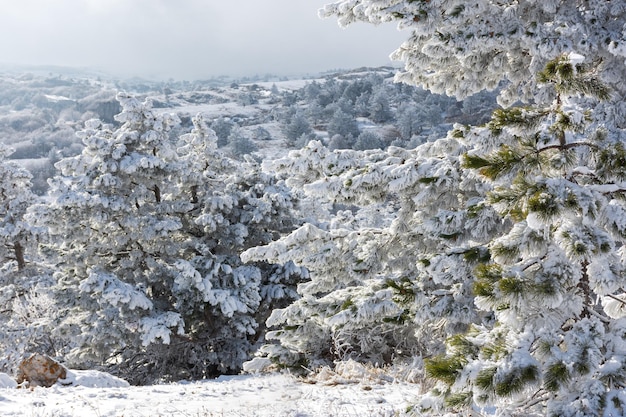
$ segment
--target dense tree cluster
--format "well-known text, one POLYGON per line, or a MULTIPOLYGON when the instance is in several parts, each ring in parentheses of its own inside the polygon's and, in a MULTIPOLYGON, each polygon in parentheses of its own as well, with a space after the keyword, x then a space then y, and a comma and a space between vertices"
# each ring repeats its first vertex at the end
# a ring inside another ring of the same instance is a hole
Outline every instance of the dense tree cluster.
POLYGON ((390 145, 409 148, 421 143, 444 136, 454 123, 479 124, 486 122, 495 105, 495 93, 483 92, 472 98, 472 105, 459 102, 453 98, 428 92, 418 87, 391 83, 395 70, 382 68, 374 71, 369 70, 351 77, 331 75, 322 81, 315 80, 308 83, 304 87, 289 94, 289 99, 284 101, 280 120, 289 145, 300 148, 307 144, 310 139, 317 139, 334 149, 383 149, 390 145))
POLYGON ((117 95, 123 111, 116 116, 117 128, 96 119, 88 120, 79 135, 85 146, 80 154, 57 162, 60 174, 51 179, 47 199, 37 204, 23 204, 29 194, 17 191, 15 181, 29 178, 12 163, 4 163, 3 169, 16 174, 6 178, 6 204, 15 212, 5 212, 7 239, 19 269, 23 269, 27 227, 22 227, 22 217, 29 217, 29 223, 47 231, 47 239, 41 243, 41 252, 53 273, 53 285, 49 288, 57 308, 47 328, 57 354, 75 366, 107 366, 134 382, 148 382, 160 378, 200 378, 238 370, 264 336, 262 329, 269 311, 294 299, 295 285, 304 273, 292 264, 274 266, 266 263, 242 264, 238 254, 249 247, 267 243, 295 226, 294 202, 288 189, 269 175, 260 172, 255 162, 236 163, 217 149, 217 137, 200 115, 194 119, 192 132, 172 138, 170 132, 180 123, 176 116, 155 113, 150 104, 124 94, 117 95))

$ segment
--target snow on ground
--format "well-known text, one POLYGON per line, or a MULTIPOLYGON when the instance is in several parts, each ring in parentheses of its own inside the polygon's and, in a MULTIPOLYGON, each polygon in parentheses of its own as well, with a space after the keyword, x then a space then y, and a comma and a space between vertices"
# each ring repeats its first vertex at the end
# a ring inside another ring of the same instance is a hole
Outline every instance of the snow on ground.
POLYGON ((287 90, 289 91, 298 90, 315 81, 319 83, 322 83, 326 81, 324 78, 305 78, 301 79, 297 78, 298 79, 279 81, 259 82, 243 84, 244 85, 250 85, 255 84, 268 90, 270 90, 274 85, 280 90, 287 90))
POLYGON ((384 417, 398 415, 410 405, 419 391, 419 385, 399 382, 344 381, 338 382, 332 379, 311 384, 284 374, 224 376, 214 380, 136 387, 108 387, 64 386, 58 384, 50 388, 19 389, 7 387, 0 389, 0 416, 75 417, 244 417, 341 417, 384 417))

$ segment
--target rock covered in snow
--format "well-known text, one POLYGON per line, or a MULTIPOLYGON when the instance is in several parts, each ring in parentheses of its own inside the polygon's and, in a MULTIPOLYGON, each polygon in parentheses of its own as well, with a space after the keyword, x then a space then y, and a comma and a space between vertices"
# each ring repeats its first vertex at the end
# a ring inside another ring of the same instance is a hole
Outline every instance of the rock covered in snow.
POLYGON ((29 387, 50 387, 57 383, 66 386, 79 386, 93 388, 121 388, 130 386, 129 382, 105 372, 93 370, 70 370, 48 356, 39 354, 33 354, 21 362, 18 369, 16 381, 5 373, 0 373, 0 388, 16 388, 20 384, 27 382, 29 387))
POLYGON ((45 355, 35 353, 21 362, 18 369, 16 381, 19 385, 24 382, 28 382, 28 386, 33 387, 41 386, 42 387, 50 387, 55 384, 58 380, 67 378, 67 371, 65 367, 58 362, 45 355))

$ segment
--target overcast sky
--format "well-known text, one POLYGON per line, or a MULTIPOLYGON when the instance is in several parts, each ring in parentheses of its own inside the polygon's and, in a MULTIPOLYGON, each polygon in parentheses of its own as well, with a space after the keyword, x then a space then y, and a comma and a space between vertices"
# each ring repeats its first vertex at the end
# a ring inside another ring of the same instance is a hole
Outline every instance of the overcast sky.
POLYGON ((189 80, 218 75, 238 76, 270 73, 281 75, 312 74, 331 69, 386 65, 392 64, 388 57, 407 35, 398 31, 393 25, 379 26, 360 24, 344 29, 338 27, 335 19, 318 19, 317 10, 331 0, 0 0, 0 62, 8 63, 84 67, 103 70, 119 75, 183 79, 189 80))

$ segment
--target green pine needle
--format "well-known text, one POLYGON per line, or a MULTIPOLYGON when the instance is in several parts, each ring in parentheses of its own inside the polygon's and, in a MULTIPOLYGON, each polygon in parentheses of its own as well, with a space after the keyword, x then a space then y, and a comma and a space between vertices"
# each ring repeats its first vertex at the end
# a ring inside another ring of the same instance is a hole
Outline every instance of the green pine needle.
POLYGON ((546 390, 553 392, 557 391, 561 386, 562 384, 566 384, 570 378, 570 374, 568 370, 566 365, 561 362, 559 362, 549 366, 544 376, 543 380, 543 384, 546 390))
POLYGON ((471 263, 475 263, 479 262, 481 263, 485 263, 490 261, 491 257, 490 253, 488 249, 483 247, 475 247, 469 249, 463 253, 464 260, 471 263))
POLYGON ((454 384, 462 369, 465 361, 455 357, 438 356, 425 361, 425 371, 427 376, 443 382, 448 385, 452 385, 454 384))
POLYGON ((512 277, 508 277, 501 279, 498 283, 498 287, 501 292, 506 295, 516 295, 523 294, 526 289, 526 285, 520 280, 516 279, 512 277))
POLYGON ((471 406, 473 395, 471 391, 467 392, 463 392, 450 394, 445 400, 445 406, 452 409, 465 408, 471 406))
POLYGON ((536 366, 532 365, 529 365, 521 368, 514 369, 507 374, 500 377, 498 382, 495 385, 495 392, 498 396, 507 397, 518 393, 524 390, 528 385, 537 381, 538 375, 538 370, 536 366))
POLYGON ((497 371, 497 367, 492 367, 490 368, 484 369, 479 372, 475 380, 475 385, 484 391, 494 391, 494 377, 497 371))

